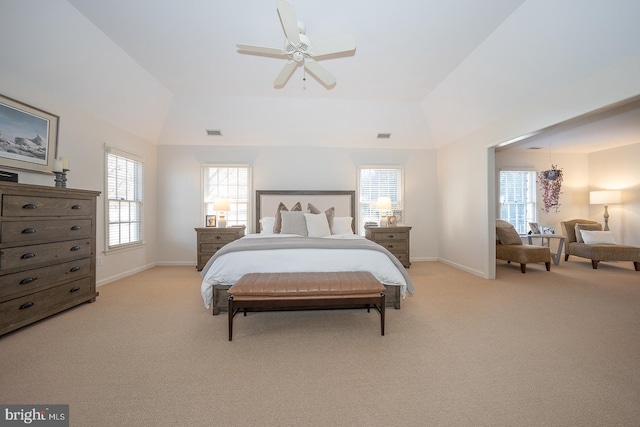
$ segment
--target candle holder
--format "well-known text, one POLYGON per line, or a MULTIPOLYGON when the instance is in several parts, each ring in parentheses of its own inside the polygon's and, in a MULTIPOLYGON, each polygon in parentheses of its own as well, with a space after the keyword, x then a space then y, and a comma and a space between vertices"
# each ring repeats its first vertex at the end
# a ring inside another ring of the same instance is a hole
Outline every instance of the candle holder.
POLYGON ((62 172, 54 171, 55 177, 55 187, 59 187, 66 188, 67 178, 66 174, 68 170, 69 169, 63 169, 62 172))

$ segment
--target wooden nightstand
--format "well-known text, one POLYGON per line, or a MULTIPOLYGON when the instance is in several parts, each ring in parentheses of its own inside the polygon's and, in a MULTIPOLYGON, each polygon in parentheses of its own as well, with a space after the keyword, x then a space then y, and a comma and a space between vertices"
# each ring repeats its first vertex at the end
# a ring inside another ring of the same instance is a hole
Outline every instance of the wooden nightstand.
POLYGON ((210 258, 221 248, 225 245, 238 239, 244 236, 246 226, 240 227, 229 227, 225 228, 209 227, 195 228, 197 235, 197 265, 196 267, 198 271, 202 270, 210 258))
POLYGON ((365 226, 365 237, 383 246, 390 251, 393 255, 397 257, 406 268, 410 267, 409 255, 410 251, 410 231, 412 227, 411 226, 400 226, 386 227, 369 227, 365 226))

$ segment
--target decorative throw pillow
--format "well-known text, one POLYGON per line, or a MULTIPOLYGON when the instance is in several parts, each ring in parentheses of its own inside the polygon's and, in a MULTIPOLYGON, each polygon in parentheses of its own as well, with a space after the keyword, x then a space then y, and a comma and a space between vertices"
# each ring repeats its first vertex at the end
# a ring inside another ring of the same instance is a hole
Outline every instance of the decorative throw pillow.
MULTIPOLYGON (((335 214, 335 209, 336 208, 332 207, 323 212, 326 214, 328 224, 330 229, 331 229, 333 225, 333 221, 335 214)), ((312 213, 313 214, 318 214, 322 213, 320 209, 317 208, 317 207, 310 203, 308 203, 308 207, 307 208, 308 212, 312 213)))
POLYGON ((581 233, 585 244, 612 244, 612 245, 616 244, 614 237, 610 231, 598 231, 582 230, 581 233))
POLYGON ((275 217, 265 217, 261 219, 260 218, 261 229, 260 234, 273 234, 274 231, 275 217))
POLYGON ((327 218, 327 216, 323 213, 316 214, 310 213, 304 213, 308 235, 310 237, 322 237, 326 236, 331 235, 331 232, 327 218))
POLYGON ((496 234, 499 240, 502 245, 522 245, 522 239, 517 232, 514 227, 496 227, 496 234))
POLYGON ((334 217, 333 220, 332 234, 336 235, 343 234, 354 234, 352 227, 352 223, 353 219, 352 217, 334 217))
MULTIPOLYGON (((284 205, 281 201, 276 212, 274 225, 273 230, 274 233, 281 233, 282 221, 281 212, 290 210, 284 205)), ((302 211, 300 202, 298 202, 292 207, 291 211, 302 211)))
POLYGON ((598 223, 596 224, 584 224, 576 223, 575 226, 576 241, 579 243, 584 243, 583 237, 581 232, 584 230, 591 231, 601 231, 602 229, 602 225, 598 223))
POLYGON ((282 224, 281 229, 281 234, 295 234, 305 236, 308 234, 304 214, 302 211, 281 211, 282 224))

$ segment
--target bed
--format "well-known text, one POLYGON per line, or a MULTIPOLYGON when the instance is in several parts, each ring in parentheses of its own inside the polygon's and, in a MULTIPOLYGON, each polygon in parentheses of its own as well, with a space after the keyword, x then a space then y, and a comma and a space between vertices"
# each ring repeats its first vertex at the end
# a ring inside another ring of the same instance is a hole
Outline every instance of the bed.
POLYGON ((398 259, 385 248, 354 233, 355 223, 355 191, 256 191, 255 214, 255 232, 222 247, 207 263, 201 272, 202 279, 201 292, 205 308, 212 308, 214 316, 227 309, 227 290, 245 274, 252 273, 345 271, 369 271, 386 287, 386 306, 400 309, 402 299, 414 292, 413 284, 407 272, 398 259))

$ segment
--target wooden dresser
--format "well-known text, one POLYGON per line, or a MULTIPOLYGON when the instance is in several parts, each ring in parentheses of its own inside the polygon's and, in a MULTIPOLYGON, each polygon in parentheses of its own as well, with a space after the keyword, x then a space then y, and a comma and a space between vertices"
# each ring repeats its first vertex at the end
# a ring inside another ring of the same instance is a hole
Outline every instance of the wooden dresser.
POLYGON ((412 227, 398 225, 400 226, 386 227, 365 227, 365 237, 383 246, 399 259, 405 268, 409 268, 410 266, 409 256, 410 252, 410 231, 412 227))
POLYGON ((244 236, 246 227, 235 227, 219 228, 213 227, 195 228, 197 235, 197 270, 199 271, 203 269, 209 259, 221 248, 225 245, 244 236))
POLYGON ((101 192, 12 183, 0 183, 0 335, 24 326, 85 302, 93 302, 98 295, 96 291, 95 254, 96 250, 96 199, 101 192))

